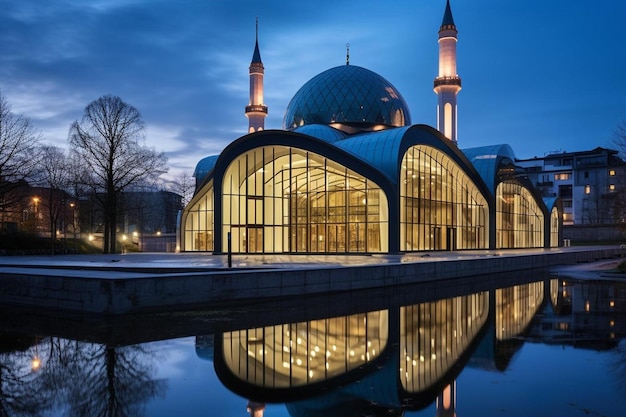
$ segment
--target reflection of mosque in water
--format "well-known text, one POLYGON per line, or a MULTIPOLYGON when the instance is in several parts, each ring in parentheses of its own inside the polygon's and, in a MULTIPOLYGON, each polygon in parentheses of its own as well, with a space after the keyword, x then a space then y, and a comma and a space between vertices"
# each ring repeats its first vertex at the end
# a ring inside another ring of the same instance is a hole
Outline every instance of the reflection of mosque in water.
POLYGON ((607 286, 599 287, 553 279, 418 304, 391 306, 385 309, 342 316, 231 331, 215 335, 214 350, 202 351, 203 338, 198 338, 198 356, 212 356, 219 378, 229 389, 249 399, 248 412, 255 417, 263 416, 265 402, 285 402, 291 416, 317 416, 402 415, 405 410, 419 410, 436 401, 438 416, 455 416, 456 387, 455 380, 465 366, 504 371, 524 342, 535 340, 562 343, 588 342, 614 344, 615 333, 623 334, 625 329, 615 329, 615 299, 624 300, 626 296, 624 286, 607 286))

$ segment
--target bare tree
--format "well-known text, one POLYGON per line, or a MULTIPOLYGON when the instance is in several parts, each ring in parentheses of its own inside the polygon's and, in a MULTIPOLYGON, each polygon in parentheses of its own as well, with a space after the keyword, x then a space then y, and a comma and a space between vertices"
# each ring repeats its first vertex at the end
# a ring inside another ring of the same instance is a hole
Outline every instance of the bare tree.
POLYGON ((42 191, 46 194, 44 199, 42 199, 42 206, 47 210, 52 251, 54 255, 54 244, 57 237, 57 233, 63 225, 67 223, 69 200, 67 190, 70 185, 70 168, 69 161, 64 150, 58 147, 47 145, 41 146, 41 157, 36 177, 37 184, 42 187, 42 191))
POLYGON ((102 207, 104 215, 104 253, 116 253, 116 227, 119 195, 129 187, 151 181, 167 171, 165 155, 143 145, 145 128, 140 112, 117 96, 106 95, 99 98, 88 105, 80 122, 74 122, 70 128, 69 141, 73 151, 78 154, 79 160, 86 168, 85 184, 92 188, 102 207))
POLYGON ((40 135, 33 126, 30 120, 24 116, 12 112, 11 107, 5 97, 0 92, 0 221, 5 221, 8 212, 19 203, 23 196, 16 190, 23 185, 25 180, 29 179, 37 163, 37 144, 40 139, 40 135))
POLYGON ((182 205, 183 207, 187 205, 191 199, 193 195, 195 184, 194 177, 187 172, 182 172, 181 174, 174 178, 169 187, 170 191, 180 195, 182 198, 182 205))

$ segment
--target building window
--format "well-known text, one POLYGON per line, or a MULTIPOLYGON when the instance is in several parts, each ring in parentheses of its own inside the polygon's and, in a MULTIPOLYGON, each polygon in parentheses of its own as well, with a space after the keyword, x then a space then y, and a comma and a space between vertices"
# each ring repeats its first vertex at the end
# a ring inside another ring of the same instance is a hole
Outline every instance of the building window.
POLYGON ((519 248, 542 247, 544 235, 543 231, 544 223, 544 217, 542 211, 530 192, 516 181, 501 182, 496 189, 496 248, 519 248))
POLYGON ((572 185, 559 185, 559 197, 564 198, 572 198, 572 185))
POLYGON ((227 233, 231 232, 232 251, 236 253, 273 253, 388 252, 388 198, 376 183, 321 155, 293 147, 279 146, 264 146, 249 151, 236 158, 227 168, 222 185, 223 189, 223 221, 222 248, 227 246, 227 233))
POLYGON ((570 173, 557 173, 559 174, 555 174, 554 177, 555 180, 569 180, 570 178, 570 173))
POLYGON ((589 171, 585 171, 584 174, 584 178, 587 179, 589 178, 589 171))
POLYGON ((616 189, 615 184, 610 184, 609 187, 609 191, 613 192, 616 189))
POLYGON ((403 158, 402 164, 400 192, 400 248, 407 251, 424 250, 441 250, 488 248, 488 209, 487 202, 471 179, 444 153, 431 147, 420 145, 409 148, 403 158))
POLYGON ((609 176, 614 176, 616 175, 616 171, 612 169, 610 170, 609 171, 609 176))
POLYGON ((585 194, 587 194, 587 195, 591 193, 591 186, 589 185, 585 185, 585 194))
POLYGON ((559 214, 558 210, 555 206, 551 211, 550 220, 550 247, 559 247, 559 214))
POLYGON ((182 242, 183 247, 181 249, 187 251, 214 251, 214 241, 213 237, 214 227, 214 195, 213 182, 212 179, 189 205, 183 221, 184 226, 184 230, 182 242))

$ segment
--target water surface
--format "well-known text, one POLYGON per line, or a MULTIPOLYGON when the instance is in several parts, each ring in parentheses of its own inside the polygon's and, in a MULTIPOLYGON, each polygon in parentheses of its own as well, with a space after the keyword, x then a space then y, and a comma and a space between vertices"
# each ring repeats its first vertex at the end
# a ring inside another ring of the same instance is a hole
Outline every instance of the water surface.
POLYGON ((119 317, 71 317, 5 309, 0 320, 0 416, 261 416, 322 417, 418 415, 422 416, 622 416, 626 407, 626 343, 624 339, 626 312, 626 283, 616 280, 579 281, 528 271, 525 276, 481 277, 424 285, 304 299, 276 300, 226 308, 119 317))

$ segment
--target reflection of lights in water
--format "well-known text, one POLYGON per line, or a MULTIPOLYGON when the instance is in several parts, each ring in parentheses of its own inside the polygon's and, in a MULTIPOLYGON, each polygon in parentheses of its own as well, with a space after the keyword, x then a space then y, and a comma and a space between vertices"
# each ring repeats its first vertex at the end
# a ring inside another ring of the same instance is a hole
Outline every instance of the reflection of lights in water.
POLYGON ((32 369, 33 371, 37 371, 40 367, 41 366, 41 362, 39 358, 36 356, 35 356, 32 361, 32 365, 31 363, 32 369))

